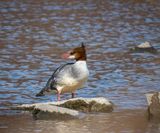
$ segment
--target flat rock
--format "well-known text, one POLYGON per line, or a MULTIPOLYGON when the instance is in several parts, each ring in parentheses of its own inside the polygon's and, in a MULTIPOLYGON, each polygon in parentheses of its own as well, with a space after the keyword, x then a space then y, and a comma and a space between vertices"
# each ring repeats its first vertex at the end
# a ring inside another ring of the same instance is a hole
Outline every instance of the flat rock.
POLYGON ((160 120, 160 92, 154 92, 156 93, 152 93, 146 94, 146 96, 148 104, 148 114, 149 118, 158 119, 160 120))
POLYGON ((97 97, 99 98, 75 98, 67 100, 60 101, 54 102, 39 103, 29 104, 25 104, 19 105, 15 107, 14 107, 11 109, 22 110, 28 111, 26 110, 32 111, 34 116, 37 118, 45 117, 49 117, 53 116, 54 118, 57 117, 61 116, 68 117, 77 117, 79 118, 85 115, 85 113, 92 113, 99 112, 108 113, 113 111, 113 104, 105 98, 101 97, 97 97))
POLYGON ((137 46, 135 46, 135 47, 130 49, 131 52, 147 52, 155 54, 157 53, 157 51, 150 43, 146 41, 147 42, 142 43, 137 46))
POLYGON ((137 46, 139 48, 151 48, 152 46, 149 42, 145 41, 147 42, 142 43, 137 46))
POLYGON ((70 109, 57 106, 50 104, 39 104, 37 105, 36 105, 32 112, 32 113, 34 117, 34 118, 39 119, 49 119, 56 118, 60 119, 63 118, 61 119, 66 118, 81 118, 85 116, 85 114, 81 112, 74 110, 70 109))

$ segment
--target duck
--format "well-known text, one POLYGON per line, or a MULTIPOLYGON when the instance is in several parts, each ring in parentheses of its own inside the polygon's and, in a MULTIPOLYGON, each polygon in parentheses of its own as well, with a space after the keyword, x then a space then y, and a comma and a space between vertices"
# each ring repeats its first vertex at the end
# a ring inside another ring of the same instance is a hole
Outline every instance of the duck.
POLYGON ((52 75, 48 80, 44 88, 37 94, 36 93, 37 98, 39 96, 44 96, 44 95, 49 93, 56 92, 57 94, 57 100, 60 101, 61 97, 60 99, 61 94, 67 93, 71 93, 71 98, 74 98, 75 96, 75 92, 78 88, 79 89, 83 88, 84 85, 88 79, 89 73, 89 71, 87 65, 87 60, 86 49, 84 43, 82 43, 81 46, 74 48, 70 50, 62 55, 62 58, 67 59, 71 59, 75 61, 72 63, 67 63, 60 66, 54 71, 52 75))

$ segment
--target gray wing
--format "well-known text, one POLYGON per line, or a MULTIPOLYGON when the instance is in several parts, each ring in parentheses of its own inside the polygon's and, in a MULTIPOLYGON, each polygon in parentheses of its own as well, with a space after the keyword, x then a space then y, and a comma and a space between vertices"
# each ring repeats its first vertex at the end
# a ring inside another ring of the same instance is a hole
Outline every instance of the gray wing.
POLYGON ((62 82, 63 84, 63 76, 67 74, 68 76, 72 77, 73 75, 73 67, 71 66, 75 63, 70 63, 66 64, 62 66, 61 66, 58 68, 57 69, 53 74, 52 77, 53 82, 54 80, 54 84, 55 86, 59 84, 59 86, 62 82))
POLYGON ((73 63, 68 63, 66 64, 65 64, 57 68, 52 75, 48 80, 45 87, 43 88, 42 89, 38 94, 35 95, 38 96, 42 96, 46 93, 44 92, 50 92, 51 90, 55 90, 58 88, 56 88, 58 84, 61 84, 63 78, 62 78, 64 74, 69 73, 70 73, 71 69, 72 69, 71 65, 75 64, 73 63))

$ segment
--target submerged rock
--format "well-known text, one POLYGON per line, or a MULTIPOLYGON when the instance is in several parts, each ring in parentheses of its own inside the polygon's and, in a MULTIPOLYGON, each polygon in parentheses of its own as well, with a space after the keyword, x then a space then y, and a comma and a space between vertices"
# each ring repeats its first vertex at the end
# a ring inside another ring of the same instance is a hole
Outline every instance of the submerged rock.
POLYGON ((131 52, 146 52, 155 53, 156 55, 157 51, 149 42, 145 42, 143 43, 142 43, 139 45, 135 47, 130 49, 131 52))
POLYGON ((160 121, 160 92, 156 92, 154 93, 146 94, 146 96, 148 104, 148 113, 149 119, 159 119, 160 121))
POLYGON ((97 98, 75 98, 67 100, 60 101, 54 102, 41 103, 29 104, 24 104, 14 107, 14 109, 21 110, 27 110, 32 111, 33 114, 35 118, 45 118, 47 117, 51 118, 71 117, 75 117, 79 118, 85 115, 85 113, 94 112, 99 112, 108 113, 113 111, 113 104, 105 98, 101 97, 97 98))

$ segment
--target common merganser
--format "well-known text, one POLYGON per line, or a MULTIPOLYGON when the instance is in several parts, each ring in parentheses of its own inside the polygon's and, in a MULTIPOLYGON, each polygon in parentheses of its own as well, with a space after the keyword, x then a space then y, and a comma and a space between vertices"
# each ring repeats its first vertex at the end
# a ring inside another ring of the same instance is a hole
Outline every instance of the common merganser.
POLYGON ((68 63, 61 66, 57 68, 49 79, 46 85, 36 96, 42 96, 53 91, 56 91, 57 93, 57 98, 59 102, 60 100, 60 94, 66 93, 68 92, 72 93, 72 98, 74 98, 74 94, 76 90, 82 88, 86 81, 87 81, 89 74, 86 61, 87 57, 86 56, 86 52, 84 44, 82 43, 80 47, 75 48, 62 55, 63 58, 68 59, 75 59, 76 62, 74 63, 68 63))

